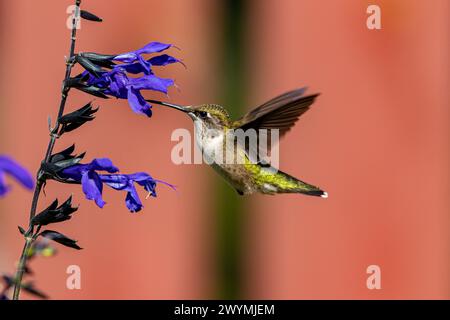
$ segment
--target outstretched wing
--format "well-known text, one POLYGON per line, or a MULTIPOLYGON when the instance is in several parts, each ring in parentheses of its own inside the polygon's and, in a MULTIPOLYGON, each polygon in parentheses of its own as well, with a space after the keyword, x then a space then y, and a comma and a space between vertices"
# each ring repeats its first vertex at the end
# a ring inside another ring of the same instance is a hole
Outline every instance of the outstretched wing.
POLYGON ((271 100, 252 110, 235 122, 235 127, 246 129, 252 128, 256 130, 261 129, 280 129, 280 137, 289 131, 302 114, 306 112, 319 94, 304 96, 303 95, 307 88, 301 88, 283 94, 271 100))
MULTIPOLYGON (((268 147, 271 144, 270 139, 271 134, 270 130, 274 129, 278 129, 280 138, 286 134, 294 125, 301 115, 307 111, 313 103, 319 94, 315 94, 306 96, 303 95, 307 88, 301 88, 283 94, 271 100, 252 110, 234 123, 234 127, 245 130, 250 129, 255 129, 258 134, 260 129, 267 129, 267 135, 268 147)), ((260 154, 265 154, 266 150, 262 150, 264 146, 259 146, 260 154)), ((245 149, 248 154, 249 147, 245 145, 245 149)))

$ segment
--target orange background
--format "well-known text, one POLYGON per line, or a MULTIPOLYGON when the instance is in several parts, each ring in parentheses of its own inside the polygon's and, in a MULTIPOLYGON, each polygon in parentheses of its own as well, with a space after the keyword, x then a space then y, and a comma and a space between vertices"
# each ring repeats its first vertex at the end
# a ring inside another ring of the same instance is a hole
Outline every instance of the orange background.
MULTIPOLYGON (((444 0, 420 1, 339 1, 251 0, 245 21, 246 67, 249 106, 254 106, 282 92, 305 85, 313 92, 322 92, 317 102, 281 143, 280 165, 283 171, 323 187, 331 196, 327 199, 294 195, 252 196, 245 199, 241 294, 242 298, 311 299, 349 299, 449 298, 449 132, 449 2, 444 0), (382 274, 382 290, 366 289, 366 267, 373 264, 380 265, 382 274), (382 30, 368 30, 366 26, 368 4, 379 4, 382 11, 382 30)), ((96 99, 101 108, 95 121, 57 141, 56 151, 76 142, 78 151, 88 151, 86 159, 109 156, 123 172, 147 171, 155 177, 178 185, 178 194, 163 186, 158 187, 158 198, 146 200, 144 211, 137 214, 127 213, 123 194, 106 189, 104 210, 85 200, 78 186, 49 184, 39 206, 43 210, 57 195, 62 201, 72 192, 80 208, 71 221, 51 227, 78 240, 84 250, 78 252, 58 246, 58 256, 33 262, 37 286, 55 299, 205 299, 217 297, 217 251, 215 245, 216 207, 210 192, 220 179, 204 165, 175 166, 170 160, 171 132, 177 128, 192 128, 191 120, 181 114, 156 106, 151 119, 133 114, 125 101, 96 99), (82 272, 82 290, 67 290, 65 269, 72 264, 80 265, 82 272)), ((65 26, 69 1, 40 0, 1 1, 0 153, 12 155, 32 171, 36 172, 48 140, 47 115, 55 116, 64 69, 64 57, 68 52, 69 31, 65 26)), ((172 89, 169 100, 181 104, 219 103, 222 45, 223 2, 203 0, 177 1, 85 1, 81 6, 105 18, 103 23, 82 22, 77 50, 107 53, 119 53, 135 49, 152 40, 174 43, 183 50, 170 52, 183 59, 188 68, 177 65, 158 70, 158 75, 175 78, 181 90, 172 89)), ((24 242, 15 226, 26 224, 32 194, 15 185, 14 191, 0 202, 0 271, 11 272, 24 242)), ((70 92, 68 111, 83 105, 92 98, 79 92, 70 92)), ((162 95, 148 93, 147 97, 167 99, 162 95)))

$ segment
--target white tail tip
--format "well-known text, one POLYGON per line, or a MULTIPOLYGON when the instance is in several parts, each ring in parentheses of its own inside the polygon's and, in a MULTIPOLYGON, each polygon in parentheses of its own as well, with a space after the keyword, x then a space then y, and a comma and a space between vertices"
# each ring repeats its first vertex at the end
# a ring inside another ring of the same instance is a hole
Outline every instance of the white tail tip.
POLYGON ((328 198, 328 193, 326 192, 322 192, 324 193, 320 196, 323 198, 328 198))

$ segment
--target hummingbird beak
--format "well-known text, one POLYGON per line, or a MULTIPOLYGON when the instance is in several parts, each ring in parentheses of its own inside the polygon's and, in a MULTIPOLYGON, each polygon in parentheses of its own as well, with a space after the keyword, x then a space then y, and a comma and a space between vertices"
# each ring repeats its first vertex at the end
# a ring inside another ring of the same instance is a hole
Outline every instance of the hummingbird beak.
POLYGON ((170 103, 160 101, 156 100, 152 100, 148 99, 150 100, 145 100, 148 102, 161 105, 164 106, 181 111, 187 113, 193 112, 192 111, 192 109, 190 107, 178 105, 170 103))

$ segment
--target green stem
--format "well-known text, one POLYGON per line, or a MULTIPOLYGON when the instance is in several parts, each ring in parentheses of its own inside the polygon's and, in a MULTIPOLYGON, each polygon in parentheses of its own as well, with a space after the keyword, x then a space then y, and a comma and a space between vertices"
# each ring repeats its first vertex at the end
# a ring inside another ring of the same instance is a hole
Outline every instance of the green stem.
POLYGON ((17 269, 16 275, 14 279, 15 286, 14 287, 13 300, 18 300, 19 298, 22 281, 23 276, 25 269, 26 264, 29 250, 32 244, 33 240, 32 238, 28 237, 26 237, 25 245, 24 246, 19 263, 17 269))
POLYGON ((14 279, 15 283, 13 296, 13 300, 18 300, 20 293, 21 285, 24 272, 28 256, 28 252, 35 238, 30 236, 33 232, 33 228, 31 224, 31 221, 35 215, 40 193, 42 188, 42 184, 38 181, 34 193, 30 213, 30 224, 29 229, 24 235, 26 241, 22 252, 14 279))

